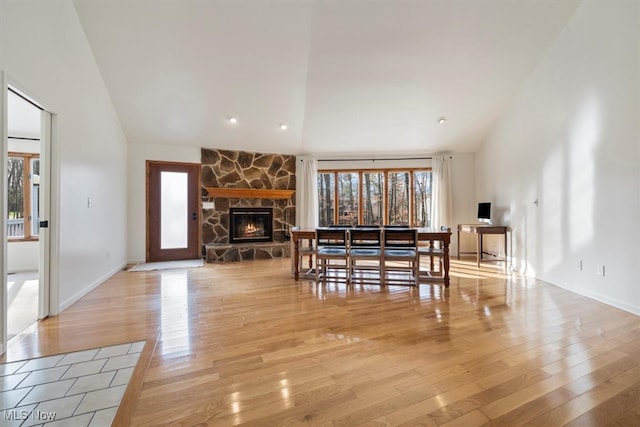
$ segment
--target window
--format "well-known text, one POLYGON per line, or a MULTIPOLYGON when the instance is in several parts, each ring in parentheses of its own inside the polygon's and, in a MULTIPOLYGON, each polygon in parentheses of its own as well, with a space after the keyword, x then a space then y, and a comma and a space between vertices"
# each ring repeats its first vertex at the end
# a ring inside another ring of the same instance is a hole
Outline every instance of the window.
POLYGON ((39 236, 39 218, 40 196, 39 188, 40 186, 40 158, 30 158, 31 167, 30 171, 31 183, 31 196, 30 201, 31 223, 31 236, 39 236))
POLYGON ((318 173, 319 213, 319 226, 328 226, 336 222, 334 219, 335 183, 335 174, 318 173))
POLYGON ((318 174, 319 216, 319 226, 327 226, 333 224, 353 225, 360 224, 382 225, 387 224, 407 224, 419 227, 429 227, 431 216, 430 208, 431 200, 431 171, 427 169, 392 170, 344 170, 336 171, 320 170, 318 174))
POLYGON ((415 171, 414 176, 414 225, 418 227, 430 227, 431 209, 431 188, 432 178, 431 172, 423 171, 415 171))
POLYGON ((359 198, 359 177, 358 173, 347 172, 349 173, 338 173, 338 211, 339 215, 337 223, 341 225, 354 225, 358 224, 359 198))
POLYGON ((7 191, 8 207, 8 226, 7 235, 9 239, 16 240, 20 239, 29 240, 37 239, 39 232, 39 183, 40 165, 38 155, 32 154, 9 153, 7 167, 8 187, 7 191))
POLYGON ((410 196, 410 187, 409 172, 388 172, 388 219, 387 224, 395 225, 406 224, 411 224, 410 214, 409 216, 410 208, 409 204, 410 196))
POLYGON ((362 173, 364 179, 363 186, 363 219, 362 224, 375 225, 379 225, 383 224, 384 210, 384 172, 367 172, 362 173))

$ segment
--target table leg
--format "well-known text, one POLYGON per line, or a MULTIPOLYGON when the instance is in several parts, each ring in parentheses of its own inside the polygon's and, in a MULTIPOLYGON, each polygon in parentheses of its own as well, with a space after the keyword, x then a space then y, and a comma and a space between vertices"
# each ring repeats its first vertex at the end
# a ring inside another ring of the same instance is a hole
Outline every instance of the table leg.
POLYGON ((294 280, 298 281, 299 279, 299 241, 296 237, 294 240, 293 263, 294 261, 294 280))
POLYGON ((482 235, 481 233, 477 233, 476 251, 477 255, 477 266, 479 269, 482 255, 483 248, 482 247, 482 235))
POLYGON ((505 229, 504 236, 504 262, 505 272, 507 269, 507 253, 508 255, 507 246, 507 233, 505 229))
POLYGON ((444 243, 443 241, 443 257, 444 279, 444 283, 446 288, 448 288, 450 279, 449 278, 449 269, 450 265, 449 252, 449 243, 445 241, 444 243))
POLYGON ((432 273, 433 275, 434 267, 434 255, 433 257, 434 241, 432 240, 429 241, 430 255, 430 270, 432 273))

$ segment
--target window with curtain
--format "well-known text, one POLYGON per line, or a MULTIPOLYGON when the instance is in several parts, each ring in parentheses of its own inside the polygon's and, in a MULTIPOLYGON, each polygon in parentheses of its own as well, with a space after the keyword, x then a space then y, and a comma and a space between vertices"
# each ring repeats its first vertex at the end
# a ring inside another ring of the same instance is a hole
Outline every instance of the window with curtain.
POLYGON ((411 169, 364 170, 342 170, 336 171, 318 170, 319 226, 327 226, 333 224, 353 225, 358 224, 380 225, 389 224, 407 224, 419 227, 431 227, 431 169, 411 169))

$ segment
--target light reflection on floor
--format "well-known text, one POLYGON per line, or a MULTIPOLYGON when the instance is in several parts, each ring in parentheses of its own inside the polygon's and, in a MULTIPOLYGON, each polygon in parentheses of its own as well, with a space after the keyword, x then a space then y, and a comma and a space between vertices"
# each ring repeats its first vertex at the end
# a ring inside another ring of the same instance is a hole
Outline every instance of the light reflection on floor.
POLYGON ((38 271, 28 272, 10 274, 7 277, 7 305, 8 309, 7 316, 7 328, 8 340, 19 334, 34 324, 38 318, 38 288, 39 284, 38 271))
POLYGON ((161 322, 161 335, 159 341, 159 350, 164 356, 177 357, 191 353, 191 342, 190 331, 193 329, 189 326, 190 316, 189 301, 188 278, 188 270, 165 270, 161 272, 160 282, 161 286, 161 308, 160 312, 161 322))

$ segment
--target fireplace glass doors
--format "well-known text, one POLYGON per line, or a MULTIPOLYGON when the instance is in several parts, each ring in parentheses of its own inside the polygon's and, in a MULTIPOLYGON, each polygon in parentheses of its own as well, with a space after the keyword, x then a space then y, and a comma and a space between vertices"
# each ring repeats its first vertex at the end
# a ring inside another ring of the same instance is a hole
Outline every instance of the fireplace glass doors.
POLYGON ((229 235, 230 243, 257 242, 269 242, 273 241, 273 212, 272 208, 230 208, 229 217, 229 235))

